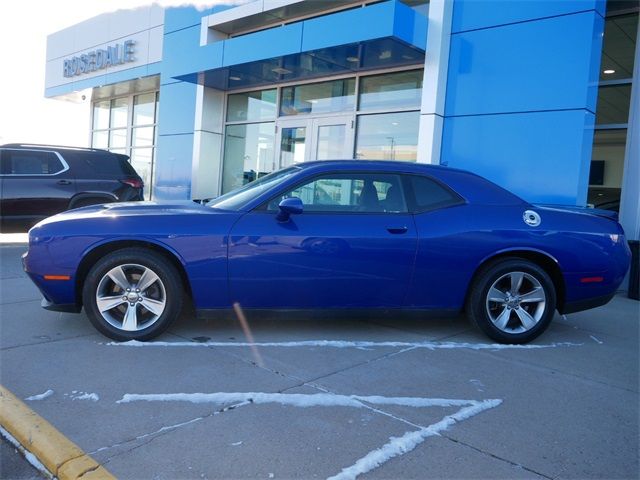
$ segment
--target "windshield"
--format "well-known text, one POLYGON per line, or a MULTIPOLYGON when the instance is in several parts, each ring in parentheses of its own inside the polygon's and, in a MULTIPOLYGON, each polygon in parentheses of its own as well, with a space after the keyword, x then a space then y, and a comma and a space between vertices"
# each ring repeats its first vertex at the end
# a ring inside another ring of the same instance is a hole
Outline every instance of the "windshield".
POLYGON ((209 202, 205 205, 218 209, 235 211, 239 210, 251 200, 255 198, 299 171, 301 167, 290 167, 285 169, 271 173, 243 186, 214 199, 209 202))

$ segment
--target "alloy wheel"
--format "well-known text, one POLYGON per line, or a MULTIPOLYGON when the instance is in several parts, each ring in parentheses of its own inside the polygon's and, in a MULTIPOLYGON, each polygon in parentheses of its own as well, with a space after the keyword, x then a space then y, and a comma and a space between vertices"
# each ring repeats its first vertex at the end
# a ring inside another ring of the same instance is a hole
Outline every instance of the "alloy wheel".
POLYGON ((167 301, 165 286, 159 276, 150 268, 137 264, 123 264, 113 268, 103 275, 96 290, 96 302, 97 308, 101 315, 110 325, 120 330, 131 332, 139 331, 149 327, 158 321, 165 309, 167 301))
POLYGON ((504 332, 512 334, 522 333, 530 330, 535 327, 544 315, 547 298, 544 288, 538 279, 528 273, 520 271, 513 271, 501 276, 492 284, 487 293, 486 300, 486 308, 488 316, 495 327, 504 332))

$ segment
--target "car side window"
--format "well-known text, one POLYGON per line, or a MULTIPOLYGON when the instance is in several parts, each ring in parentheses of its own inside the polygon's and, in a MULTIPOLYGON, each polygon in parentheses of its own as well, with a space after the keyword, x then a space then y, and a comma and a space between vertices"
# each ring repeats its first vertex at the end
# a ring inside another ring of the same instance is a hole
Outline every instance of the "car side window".
POLYGON ((407 175, 408 182, 413 194, 413 210, 418 213, 458 204, 463 202, 462 198, 452 191, 430 178, 418 175, 407 175))
POLYGON ((296 197, 302 200, 305 212, 360 213, 394 213, 407 212, 407 207, 399 175, 368 173, 335 173, 321 176, 316 178, 272 199, 267 205, 267 211, 277 211, 279 203, 285 198, 296 197))
POLYGON ((8 175, 52 175, 60 172, 64 170, 64 166, 58 157, 52 152, 25 150, 4 150, 2 153, 2 173, 8 175))

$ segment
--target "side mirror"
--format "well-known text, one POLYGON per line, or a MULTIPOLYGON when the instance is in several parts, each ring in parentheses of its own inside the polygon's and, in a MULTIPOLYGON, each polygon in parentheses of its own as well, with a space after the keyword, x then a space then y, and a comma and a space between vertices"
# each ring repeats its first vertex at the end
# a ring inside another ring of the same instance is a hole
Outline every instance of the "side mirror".
POLYGON ((290 215, 299 214, 303 213, 303 204, 301 199, 297 197, 289 197, 291 198, 286 198, 281 201, 278 206, 279 207, 279 211, 276 217, 278 222, 284 222, 289 221, 290 215))

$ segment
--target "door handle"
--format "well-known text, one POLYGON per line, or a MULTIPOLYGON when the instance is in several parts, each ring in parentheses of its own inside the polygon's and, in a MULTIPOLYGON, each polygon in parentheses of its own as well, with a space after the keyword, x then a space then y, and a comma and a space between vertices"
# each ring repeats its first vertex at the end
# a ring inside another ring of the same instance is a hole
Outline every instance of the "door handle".
POLYGON ((399 227, 387 227, 387 231, 390 233, 395 234, 403 234, 407 232, 409 227, 403 226, 399 227))
POLYGON ((59 185, 70 185, 72 182, 68 180, 60 180, 56 183, 59 185))

